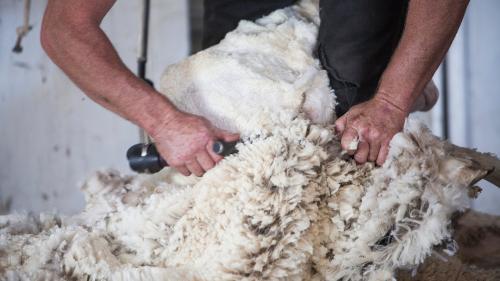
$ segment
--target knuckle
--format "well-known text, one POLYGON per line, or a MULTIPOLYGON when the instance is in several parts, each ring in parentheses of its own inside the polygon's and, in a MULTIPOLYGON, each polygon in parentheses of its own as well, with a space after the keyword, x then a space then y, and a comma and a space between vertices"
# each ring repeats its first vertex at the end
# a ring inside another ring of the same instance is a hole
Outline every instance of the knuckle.
POLYGON ((184 164, 185 163, 178 158, 173 158, 175 159, 168 160, 168 164, 173 167, 177 169, 178 168, 184 164))
POLYGON ((342 117, 338 119, 335 121, 335 127, 343 127, 344 123, 345 123, 345 119, 342 117))
POLYGON ((358 126, 364 124, 363 119, 357 114, 353 115, 348 116, 348 123, 352 124, 353 125, 358 126))
POLYGON ((358 154, 357 153, 354 157, 355 161, 360 164, 363 164, 365 161, 364 157, 362 155, 358 154))
POLYGON ((215 165, 211 162, 207 162, 203 167, 204 170, 207 171, 213 168, 214 166, 215 165))
POLYGON ((187 154, 177 156, 172 159, 171 160, 171 165, 180 166, 182 166, 188 164, 192 162, 192 154, 188 153, 185 153, 187 154))
POLYGON ((361 145, 362 149, 368 153, 369 151, 370 145, 369 147, 369 142, 365 141, 361 141, 363 142, 360 142, 360 147, 361 145))
POLYGON ((369 138, 375 140, 379 139, 381 137, 381 133, 377 130, 371 130, 369 134, 369 138))
POLYGON ((360 129, 359 128, 358 133, 362 139, 367 140, 371 140, 371 135, 369 131, 369 130, 365 129, 367 128, 364 128, 364 127, 360 129))
POLYGON ((180 173, 186 176, 189 176, 190 173, 184 169, 183 170, 182 166, 176 166, 172 165, 171 167, 173 168, 180 173))
POLYGON ((186 162, 185 160, 185 164, 191 167, 195 166, 196 164, 196 160, 193 158, 188 159, 186 162))
POLYGON ((359 163, 360 159, 360 158, 359 154, 355 154, 354 156, 354 160, 359 163))
POLYGON ((214 139, 214 134, 208 129, 206 129, 201 132, 200 133, 200 138, 204 144, 204 145, 208 145, 208 143, 214 139))

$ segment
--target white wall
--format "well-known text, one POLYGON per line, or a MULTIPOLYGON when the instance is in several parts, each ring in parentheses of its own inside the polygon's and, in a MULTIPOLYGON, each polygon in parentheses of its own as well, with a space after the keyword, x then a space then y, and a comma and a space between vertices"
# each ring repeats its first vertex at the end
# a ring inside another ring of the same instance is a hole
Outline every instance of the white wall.
MULTIPOLYGON (((72 83, 45 55, 39 43, 40 24, 46 0, 32 1, 31 21, 34 28, 23 41, 24 51, 20 54, 11 53, 16 37, 15 28, 22 23, 23 0, 0 0, 0 206, 11 199, 11 210, 47 211, 58 210, 67 213, 75 213, 83 207, 83 197, 79 190, 80 183, 96 169, 111 167, 127 172, 128 168, 125 153, 128 147, 139 140, 137 127, 101 108, 86 97, 72 83)), ((186 1, 170 0, 152 1, 148 77, 157 83, 161 73, 167 65, 179 60, 188 54, 188 30, 186 1)), ((103 26, 128 67, 135 71, 140 19, 140 1, 118 1, 104 21, 103 26)))

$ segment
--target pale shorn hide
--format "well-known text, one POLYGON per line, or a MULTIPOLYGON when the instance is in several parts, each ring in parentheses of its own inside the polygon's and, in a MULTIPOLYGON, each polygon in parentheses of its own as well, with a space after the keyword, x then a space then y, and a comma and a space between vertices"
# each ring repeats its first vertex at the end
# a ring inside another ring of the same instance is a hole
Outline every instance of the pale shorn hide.
POLYGON ((305 1, 295 6, 279 10, 255 22, 244 21, 219 44, 168 68, 161 84, 162 92, 169 96, 180 109, 204 116, 219 127, 241 133, 244 142, 237 146, 239 153, 228 157, 201 178, 184 177, 167 168, 157 175, 121 176, 111 171, 97 173, 82 186, 87 202, 85 211, 76 216, 14 214, 0 217, 0 277, 4 280, 189 280, 391 280, 396 268, 415 268, 439 245, 447 252, 453 252, 449 222, 452 214, 467 207, 469 186, 473 180, 484 174, 472 161, 449 155, 449 144, 437 139, 417 121, 407 120, 404 132, 394 137, 388 159, 381 169, 369 164, 360 166, 342 153, 331 124, 334 120, 334 96, 328 86, 328 79, 314 55, 319 20, 316 2, 305 1))

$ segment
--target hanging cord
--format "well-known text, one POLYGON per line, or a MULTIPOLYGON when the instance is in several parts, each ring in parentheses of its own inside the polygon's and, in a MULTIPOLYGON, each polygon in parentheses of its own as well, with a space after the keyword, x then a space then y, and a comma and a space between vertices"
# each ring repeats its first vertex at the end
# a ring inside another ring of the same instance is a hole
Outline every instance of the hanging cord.
POLYGON ((12 51, 15 53, 21 53, 23 49, 21 45, 22 38, 27 35, 27 34, 32 28, 32 27, 29 23, 30 10, 31 6, 31 0, 24 0, 24 21, 22 26, 17 27, 16 31, 17 35, 17 38, 16 43, 12 51))
MULTIPOLYGON (((149 29, 150 4, 150 0, 142 0, 142 13, 140 35, 138 63, 137 76, 149 84, 153 87, 152 81, 146 78, 146 68, 148 47, 149 29)), ((147 144, 151 143, 151 139, 148 135, 144 130, 145 129, 140 129, 140 142, 147 144)))

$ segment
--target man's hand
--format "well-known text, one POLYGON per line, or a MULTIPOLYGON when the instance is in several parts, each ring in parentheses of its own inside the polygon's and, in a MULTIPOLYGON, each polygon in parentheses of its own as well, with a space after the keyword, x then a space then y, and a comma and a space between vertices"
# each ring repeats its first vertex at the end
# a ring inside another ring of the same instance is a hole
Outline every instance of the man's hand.
POLYGON ((220 140, 227 142, 233 142, 239 140, 239 135, 230 133, 216 128, 211 125, 209 121, 202 117, 182 112, 178 112, 169 121, 160 128, 154 132, 153 136, 157 148, 168 164, 186 176, 193 174, 197 176, 201 176, 223 158, 221 156, 212 151, 212 147, 215 141, 220 140))
POLYGON ((382 165, 386 159, 389 148, 389 144, 393 136, 402 130, 406 118, 408 114, 390 101, 381 93, 380 93, 370 100, 352 107, 348 112, 337 120, 335 124, 337 132, 341 137, 341 147, 351 155, 354 155, 355 160, 359 163, 365 163, 367 160, 382 165), (349 146, 353 142, 359 141, 357 149, 353 150, 349 146))
POLYGON ((445 55, 459 27, 465 13, 469 0, 419 0, 409 2, 408 12, 402 37, 393 55, 378 84, 378 92, 371 100, 353 107, 343 116, 336 121, 336 128, 341 136, 341 146, 347 151, 352 141, 360 140, 357 151, 348 151, 354 155, 357 162, 376 161, 377 165, 382 165, 387 155, 389 143, 393 136, 403 128, 404 120, 412 109, 427 110, 426 104, 432 106, 438 96, 424 101, 423 106, 418 104, 418 99, 445 55))
POLYGON ((170 165, 186 175, 193 174, 200 176, 206 171, 214 166, 222 157, 212 152, 212 146, 215 140, 232 141, 239 139, 237 135, 227 133, 215 128, 206 120, 200 117, 180 112, 168 99, 136 76, 125 66, 100 26, 102 19, 117 0, 49 0, 44 17, 41 36, 42 44, 47 53, 53 60, 88 96, 98 103, 143 128, 154 137, 159 151, 170 165))

